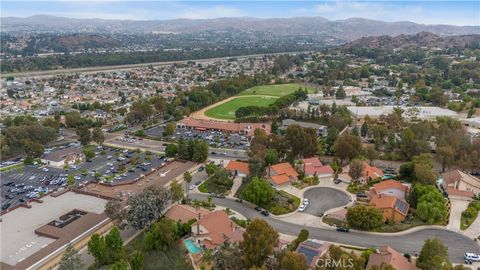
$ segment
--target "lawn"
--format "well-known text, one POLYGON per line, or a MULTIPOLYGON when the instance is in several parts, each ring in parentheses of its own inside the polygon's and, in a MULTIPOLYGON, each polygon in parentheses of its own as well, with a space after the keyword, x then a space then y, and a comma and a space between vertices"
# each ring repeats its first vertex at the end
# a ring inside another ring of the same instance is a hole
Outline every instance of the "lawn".
MULTIPOLYGON (((301 86, 303 90, 305 87, 298 84, 291 83, 293 84, 265 85, 260 86, 256 86, 241 92, 239 95, 262 95, 275 96, 279 97, 287 95, 294 92, 300 88, 301 86)), ((308 87, 308 92, 311 94, 316 92, 316 89, 308 87)))
POLYGON ((294 211, 299 207, 300 203, 300 198, 297 197, 282 190, 278 191, 276 191, 274 199, 270 202, 264 207, 271 213, 277 215, 281 215, 289 213, 294 211))
POLYGON ((480 200, 475 200, 471 202, 466 210, 462 212, 461 218, 460 229, 462 230, 466 230, 476 219, 480 210, 480 200))
MULTIPOLYGON (((161 251, 143 251, 144 261, 144 269, 147 270, 151 269, 162 270, 179 269, 177 270, 189 269, 193 269, 193 268, 188 257, 188 252, 181 239, 172 247, 167 249, 165 252, 161 251)), ((143 233, 126 245, 126 249, 128 254, 132 254, 136 250, 142 250, 144 233, 143 233)))
POLYGON ((238 108, 248 106, 267 106, 273 103, 276 98, 270 97, 238 97, 227 102, 219 105, 206 111, 205 115, 209 117, 220 119, 235 120, 235 112, 238 108))

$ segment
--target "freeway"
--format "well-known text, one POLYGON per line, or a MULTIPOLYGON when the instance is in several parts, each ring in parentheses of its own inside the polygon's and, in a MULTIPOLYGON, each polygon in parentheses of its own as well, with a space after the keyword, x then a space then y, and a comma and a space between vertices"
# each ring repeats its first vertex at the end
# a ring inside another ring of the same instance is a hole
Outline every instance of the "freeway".
MULTIPOLYGON (((466 252, 480 253, 480 246, 471 239, 461 234, 444 229, 436 229, 428 228, 404 234, 389 234, 381 235, 364 232, 350 231, 349 233, 339 232, 333 229, 304 226, 300 226, 296 224, 289 223, 273 217, 263 217, 258 211, 254 210, 251 204, 247 202, 240 203, 236 202, 232 199, 226 198, 223 199, 217 198, 212 199, 216 205, 227 207, 241 214, 250 219, 259 218, 263 218, 280 233, 291 235, 298 235, 299 231, 304 228, 308 230, 310 238, 348 245, 379 248, 381 246, 388 245, 401 252, 413 254, 419 254, 425 240, 429 238, 438 238, 442 240, 444 244, 448 246, 449 256, 452 262, 457 263, 464 263, 463 254, 466 252)), ((206 200, 208 195, 191 193, 189 196, 193 199, 206 200)))

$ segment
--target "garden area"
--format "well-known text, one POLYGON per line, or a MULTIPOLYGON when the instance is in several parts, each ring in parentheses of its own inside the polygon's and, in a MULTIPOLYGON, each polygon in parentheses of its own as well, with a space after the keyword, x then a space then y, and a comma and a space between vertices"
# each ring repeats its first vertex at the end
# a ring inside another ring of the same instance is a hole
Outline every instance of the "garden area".
POLYGON ((382 181, 381 179, 376 179, 378 180, 369 181, 368 183, 364 184, 359 183, 351 182, 347 188, 347 191, 353 194, 362 193, 364 193, 368 191, 373 185, 378 183, 382 181))
POLYGON ((319 184, 319 180, 317 176, 313 176, 309 177, 305 177, 302 179, 291 184, 295 187, 299 189, 303 189, 307 187, 317 185, 319 184))
POLYGON ((480 210, 480 200, 478 199, 475 200, 471 202, 466 210, 462 212, 461 218, 460 227, 461 230, 465 230, 470 227, 470 226, 476 219, 480 210))
POLYGON ((226 194, 231 188, 233 184, 233 180, 230 177, 229 173, 223 168, 216 168, 216 169, 213 174, 198 187, 199 191, 205 193, 226 194))

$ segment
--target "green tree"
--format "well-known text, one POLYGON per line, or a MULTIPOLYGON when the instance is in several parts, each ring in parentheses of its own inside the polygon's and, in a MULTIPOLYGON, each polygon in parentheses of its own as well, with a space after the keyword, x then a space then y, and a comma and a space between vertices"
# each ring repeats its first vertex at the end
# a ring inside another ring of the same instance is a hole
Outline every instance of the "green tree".
POLYGON ((183 179, 185 183, 186 191, 186 196, 188 200, 189 186, 192 180, 192 176, 190 172, 189 171, 185 171, 183 175, 183 179))
POLYGON ((195 141, 190 141, 193 143, 194 147, 192 158, 192 160, 198 163, 202 163, 206 161, 208 157, 209 150, 209 146, 207 143, 207 142, 200 140, 193 140, 195 141))
POLYGON ((130 262, 131 270, 143 270, 144 268, 144 257, 142 252, 138 250, 136 250, 133 254, 131 259, 130 262))
POLYGON ((90 130, 86 125, 79 127, 76 129, 76 133, 79 138, 78 139, 83 146, 84 146, 88 145, 91 141, 92 139, 92 135, 90 130))
POLYGON ((368 133, 369 127, 368 123, 366 122, 364 122, 361 127, 361 129, 360 133, 362 137, 366 137, 368 133))
POLYGON ((158 250, 165 251, 169 249, 175 242, 178 238, 178 228, 176 222, 167 218, 163 218, 158 221, 152 224, 150 228, 145 234, 145 238, 144 242, 146 250, 158 250))
POLYGON ((88 161, 94 158, 95 156, 95 151, 94 147, 90 147, 92 146, 88 147, 84 147, 83 149, 83 152, 85 156, 86 160, 88 160, 88 161))
POLYGON ((70 245, 68 245, 64 254, 63 255, 58 268, 60 270, 80 270, 84 269, 84 264, 81 257, 78 253, 79 252, 70 245))
POLYGON ((289 246, 289 250, 291 251, 295 251, 300 243, 301 243, 307 240, 309 235, 309 231, 305 229, 302 229, 299 233, 296 239, 294 241, 293 240, 289 246))
POLYGON ((345 99, 346 97, 346 92, 344 90, 343 86, 340 86, 336 92, 335 95, 336 99, 345 99))
POLYGON ((107 262, 108 258, 108 254, 107 247, 105 241, 103 237, 96 233, 94 234, 93 234, 88 243, 88 251, 95 259, 95 264, 98 266, 104 265, 107 262))
POLYGON ((363 151, 364 151, 364 153, 365 157, 369 160, 369 164, 372 165, 374 160, 379 158, 380 154, 375 148, 373 145, 369 145, 365 147, 363 151))
POLYGON ((208 176, 210 176, 214 174, 218 167, 214 164, 213 163, 209 163, 205 165, 205 170, 208 176))
POLYGON ((75 180, 73 175, 68 175, 67 178, 67 185, 71 187, 72 186, 75 184, 75 180))
POLYGON ((382 212, 378 209, 361 205, 348 208, 346 216, 347 221, 349 225, 353 228, 364 230, 371 230, 380 227, 383 223, 383 217, 382 212))
POLYGON ((170 184, 170 188, 171 198, 173 201, 177 201, 177 202, 183 199, 184 198, 184 194, 183 190, 182 185, 175 180, 170 184))
POLYGON ((174 134, 175 132, 176 126, 175 122, 169 122, 166 126, 164 131, 163 134, 165 136, 170 136, 174 134))
POLYGON ((267 149, 265 159, 265 164, 268 166, 273 165, 277 163, 278 163, 278 153, 276 149, 267 149))
POLYGON ((334 145, 335 156, 339 157, 341 161, 342 164, 345 159, 348 161, 358 156, 362 153, 362 146, 361 141, 359 137, 348 134, 346 134, 337 138, 334 145))
POLYGON ((306 258, 304 254, 300 254, 292 251, 290 251, 286 253, 286 254, 282 259, 280 264, 281 264, 280 270, 305 270, 309 269, 306 258))
POLYGON ((446 270, 451 268, 451 264, 448 258, 448 249, 440 240, 435 238, 436 239, 426 239, 419 256, 416 262, 417 267, 423 270, 446 270))
POLYGON ((269 256, 273 254, 273 250, 274 246, 278 243, 278 234, 267 222, 262 219, 254 219, 247 227, 245 232, 243 236, 244 240, 240 243, 240 247, 244 255, 247 268, 254 267, 262 267, 265 262, 269 256))
POLYGON ((165 149, 165 153, 167 157, 175 157, 178 151, 178 148, 176 144, 168 144, 165 149))
POLYGON ((168 190, 163 187, 149 186, 144 189, 142 193, 138 193, 134 195, 129 197, 127 201, 128 208, 126 217, 128 222, 133 228, 138 230, 144 228, 148 226, 162 216, 162 212, 165 208, 167 204, 170 199, 170 194, 168 190))
POLYGON ((445 172, 445 168, 449 167, 454 164, 455 154, 455 150, 450 146, 442 146, 437 148, 436 153, 437 160, 441 163, 442 167, 442 171, 445 172))
POLYGON ((275 195, 275 191, 270 185, 267 180, 261 179, 257 177, 253 177, 252 179, 246 186, 242 193, 242 197, 246 200, 251 202, 257 205, 264 206, 268 204, 273 199, 275 195))
POLYGON ((105 139, 105 137, 103 131, 98 127, 96 128, 94 128, 91 134, 91 139, 95 142, 100 145, 102 145, 105 139))
POLYGON ((420 219, 431 224, 439 222, 443 222, 446 218, 448 214, 448 212, 444 197, 437 189, 429 189, 431 190, 422 195, 418 198, 417 209, 417 214, 420 219))
POLYGON ((109 267, 108 266, 108 270, 129 270, 129 265, 127 261, 123 259, 116 261, 109 267))
POLYGON ((105 206, 105 212, 107 216, 111 219, 113 223, 117 225, 121 223, 124 220, 126 213, 120 200, 116 199, 112 199, 114 200, 109 200, 105 206))
POLYGON ((105 244, 107 249, 108 257, 110 262, 114 262, 122 258, 124 254, 123 247, 123 241, 120 235, 120 231, 119 231, 118 227, 114 226, 105 237, 105 244))
POLYGON ((364 165, 363 161, 358 159, 353 159, 349 164, 349 168, 348 175, 355 181, 357 181, 363 174, 364 169, 364 165))

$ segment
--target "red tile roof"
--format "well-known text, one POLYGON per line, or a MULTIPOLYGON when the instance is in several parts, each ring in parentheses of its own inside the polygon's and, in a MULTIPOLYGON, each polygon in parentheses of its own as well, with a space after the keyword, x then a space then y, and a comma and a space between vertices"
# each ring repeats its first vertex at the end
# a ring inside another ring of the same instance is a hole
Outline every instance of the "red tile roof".
POLYGON ((381 169, 374 166, 370 166, 367 162, 364 161, 364 167, 363 176, 367 178, 375 179, 383 176, 383 172, 381 169))
POLYGON ((196 208, 186 205, 182 205, 178 204, 173 206, 165 213, 165 216, 175 221, 181 220, 180 221, 184 223, 185 223, 193 219, 197 219, 199 213, 202 215, 206 215, 210 213, 210 211, 206 209, 202 208, 196 208))
POLYGON ((272 181, 277 185, 282 185, 288 183, 290 179, 286 174, 281 174, 279 175, 271 176, 272 181))
POLYGON ((304 173, 307 175, 318 175, 333 174, 334 172, 332 168, 330 166, 326 165, 322 165, 322 164, 318 157, 311 157, 313 158, 302 159, 304 173))
POLYGON ((253 136, 255 129, 259 128, 264 130, 269 135, 271 131, 271 125, 267 123, 240 123, 226 122, 206 120, 202 120, 191 118, 185 118, 177 122, 193 128, 212 130, 219 130, 245 134, 249 136, 253 136))
POLYGON ((407 260, 403 255, 392 248, 388 246, 384 246, 379 249, 379 253, 370 254, 368 263, 366 269, 368 270, 375 266, 381 267, 382 263, 389 264, 396 269, 401 270, 415 270, 417 269, 415 265, 407 260))
POLYGON ((248 175, 250 174, 249 170, 249 166, 248 163, 244 162, 234 161, 235 160, 230 160, 226 167, 227 170, 230 171, 238 171, 246 175, 248 175))
POLYGON ((226 241, 233 242, 238 242, 243 240, 243 229, 231 221, 227 213, 222 210, 218 210, 220 211, 211 212, 201 217, 196 223, 192 224, 193 231, 195 232, 195 228, 198 224, 207 230, 207 232, 196 236, 201 237, 206 237, 207 239, 203 240, 203 243, 207 248, 212 249, 217 247, 222 244, 226 241))
POLYGON ((401 190, 405 192, 409 191, 408 190, 408 187, 400 182, 393 180, 389 179, 391 180, 385 180, 373 185, 372 188, 373 188, 378 191, 385 189, 393 188, 401 190))
POLYGON ((298 177, 298 173, 296 171, 290 164, 285 162, 286 163, 281 163, 274 165, 271 166, 271 168, 277 175, 286 174, 287 176, 296 178, 298 177))

